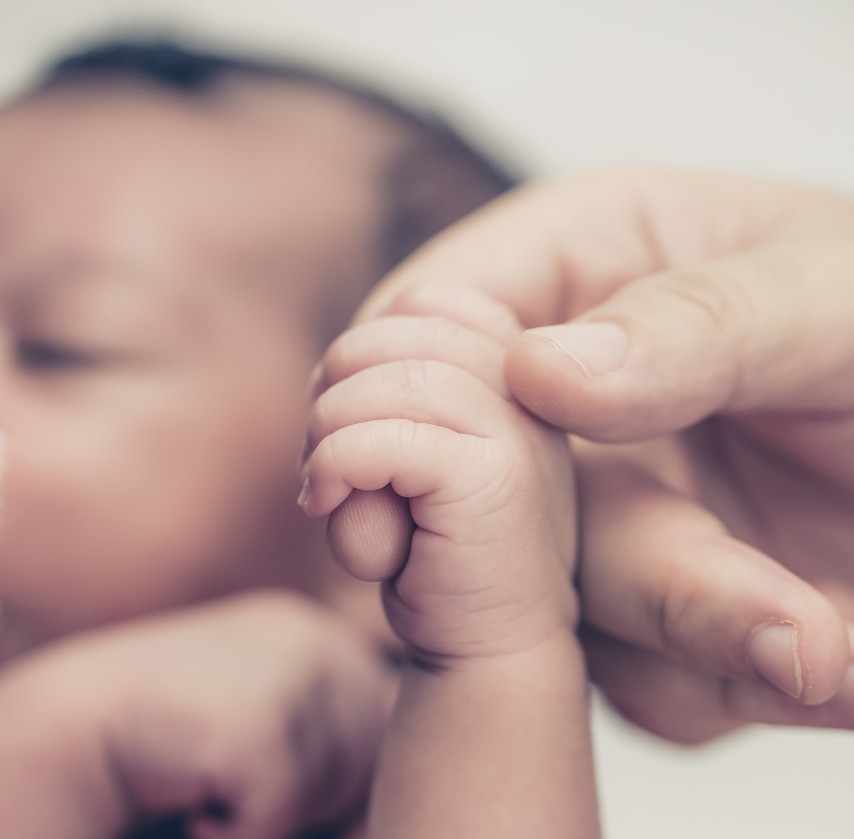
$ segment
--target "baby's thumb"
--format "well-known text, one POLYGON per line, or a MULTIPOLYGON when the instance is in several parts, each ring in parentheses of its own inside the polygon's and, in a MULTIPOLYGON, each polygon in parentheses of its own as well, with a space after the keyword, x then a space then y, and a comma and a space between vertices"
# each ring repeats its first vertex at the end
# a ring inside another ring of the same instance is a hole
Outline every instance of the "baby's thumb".
POLYGON ((328 529, 329 544, 339 564, 352 575, 364 581, 381 581, 392 577, 402 566, 408 556, 414 525, 409 510, 408 500, 400 496, 388 486, 376 491, 353 490, 344 502, 330 514, 328 529))
POLYGON ((529 329, 508 349, 507 382, 515 396, 536 415, 571 432, 599 441, 629 441, 683 429, 716 412, 731 410, 844 410, 854 408, 854 392, 850 387, 850 370, 854 355, 854 343, 850 331, 850 313, 854 308, 854 284, 841 282, 840 269, 852 263, 838 255, 803 245, 795 255, 779 250, 753 253, 637 279, 568 324, 529 329))

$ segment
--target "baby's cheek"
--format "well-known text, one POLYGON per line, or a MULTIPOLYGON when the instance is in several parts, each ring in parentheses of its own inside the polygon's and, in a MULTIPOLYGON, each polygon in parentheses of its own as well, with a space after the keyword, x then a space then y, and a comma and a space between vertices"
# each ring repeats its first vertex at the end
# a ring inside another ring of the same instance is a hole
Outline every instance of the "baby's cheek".
POLYGON ((110 446, 110 441, 71 437, 26 437, 22 434, 10 447, 6 473, 5 523, 0 552, 0 598, 37 634, 48 637, 111 620, 119 619, 174 605, 201 596, 207 583, 210 543, 201 524, 209 490, 187 483, 179 460, 169 465, 132 446, 110 446))
POLYGON ((272 396, 269 381, 252 400, 237 387, 212 386, 206 377, 169 387, 159 385, 123 394, 123 399, 21 400, 6 428, 8 438, 0 547, 0 600, 31 637, 47 638, 104 622, 118 620, 215 596, 233 588, 281 581, 283 552, 299 543, 293 522, 305 523, 294 502, 297 491, 294 464, 302 426, 272 396))
POLYGON ((10 619, 26 625, 28 633, 40 637, 52 637, 58 627, 77 624, 87 615, 93 620, 98 619, 89 596, 93 581, 99 588, 105 585, 104 575, 93 570, 99 562, 101 550, 109 550, 110 545, 99 545, 95 539, 82 537, 91 516, 84 512, 89 492, 90 474, 75 475, 68 454, 63 452, 60 438, 40 438, 20 433, 8 445, 3 492, 3 530, 0 545, 0 595, 10 619))

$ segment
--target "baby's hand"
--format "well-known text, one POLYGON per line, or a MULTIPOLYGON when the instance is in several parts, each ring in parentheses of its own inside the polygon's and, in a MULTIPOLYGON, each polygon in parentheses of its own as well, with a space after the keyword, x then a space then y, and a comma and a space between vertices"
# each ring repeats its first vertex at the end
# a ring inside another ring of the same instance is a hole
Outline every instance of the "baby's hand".
POLYGON ((0 674, 0 836, 21 839, 112 839, 138 822, 174 814, 192 839, 279 839, 301 834, 306 827, 332 823, 348 813, 366 792, 389 701, 388 685, 370 650, 355 639, 348 625, 302 597, 272 592, 239 596, 223 602, 88 634, 24 658, 0 674))
POLYGON ((503 385, 504 348, 500 342, 466 325, 432 316, 394 316, 361 324, 340 337, 326 354, 321 379, 326 388, 315 404, 311 418, 306 481, 301 501, 308 515, 325 515, 336 509, 354 490, 378 490, 389 484, 398 495, 407 498, 415 527, 408 556, 401 562, 374 562, 363 556, 345 561, 349 571, 363 580, 384 580, 384 602, 390 622, 403 641, 430 663, 494 656, 527 650, 574 626, 578 613, 570 581, 575 545, 575 500, 565 435, 541 423, 510 399, 503 385))

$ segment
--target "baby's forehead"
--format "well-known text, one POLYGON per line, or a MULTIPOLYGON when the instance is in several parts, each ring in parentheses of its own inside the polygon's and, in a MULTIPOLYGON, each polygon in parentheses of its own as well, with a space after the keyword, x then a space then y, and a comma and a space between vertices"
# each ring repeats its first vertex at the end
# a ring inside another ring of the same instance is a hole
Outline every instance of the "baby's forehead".
POLYGON ((114 170, 145 171, 148 176, 177 167, 210 178, 213 170, 220 169, 219 182, 231 174, 249 182, 266 166, 276 170, 298 157, 302 166, 312 158, 327 155, 333 159, 333 164, 374 167, 400 146, 401 130, 392 120, 381 118, 354 98, 304 83, 240 81, 224 86, 214 99, 192 99, 140 86, 91 85, 65 88, 40 95, 0 112, 0 163, 7 169, 38 154, 43 163, 72 170, 90 166, 109 174, 114 170))
POLYGON ((328 307, 352 308, 376 272, 376 250, 384 217, 381 170, 394 142, 393 133, 355 102, 301 85, 234 87, 215 102, 194 103, 147 90, 74 88, 35 98, 0 115, 0 245, 11 244, 7 256, 35 273, 67 272, 71 266, 101 274, 114 270, 149 276, 196 298, 206 298, 217 288, 259 301, 268 311, 299 310, 322 330, 328 307))
POLYGON ((0 113, 0 237, 20 238, 36 228, 43 239, 89 240, 100 248, 133 246, 174 263, 179 251, 199 270, 235 265, 235 277, 248 265, 274 279, 279 291, 310 285, 335 310, 328 323, 340 326, 373 282, 436 232, 508 188, 513 179, 437 119, 419 116, 371 91, 313 75, 217 71, 213 85, 183 89, 171 83, 141 79, 136 71, 123 75, 113 66, 47 84, 0 113))
POLYGON ((215 103, 195 103, 149 91, 71 89, 33 99, 0 115, 0 179, 5 197, 0 195, 0 212, 25 225, 27 218, 55 216, 69 226, 109 226, 130 213, 141 231, 158 227, 175 233, 201 235, 205 226, 220 244, 246 236, 250 243, 297 228, 304 238, 309 223, 337 231, 344 217, 354 218, 353 206, 377 203, 371 194, 378 188, 384 159, 391 151, 391 132, 364 115, 358 105, 304 86, 281 85, 281 89, 233 89, 215 103))

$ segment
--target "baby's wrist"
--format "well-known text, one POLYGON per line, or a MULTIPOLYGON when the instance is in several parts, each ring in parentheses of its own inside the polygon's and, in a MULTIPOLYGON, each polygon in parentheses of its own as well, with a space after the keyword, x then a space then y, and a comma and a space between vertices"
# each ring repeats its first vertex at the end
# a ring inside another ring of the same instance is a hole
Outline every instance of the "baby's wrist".
POLYGON ((435 675, 487 672, 513 671, 527 667, 532 661, 559 667, 562 662, 584 655, 574 627, 568 624, 563 628, 557 629, 547 636, 530 643, 523 644, 500 651, 489 651, 483 654, 472 652, 461 654, 452 654, 419 648, 411 644, 406 644, 403 659, 404 672, 409 671, 435 675))
POLYGON ((570 584, 558 584, 549 597, 540 597, 537 603, 520 605, 507 598, 507 603, 487 609, 472 609, 467 613, 461 613, 458 604, 439 620, 422 612, 413 617, 409 609, 399 610, 400 599, 385 598, 386 614, 390 625, 404 646, 404 658, 412 667, 426 671, 442 672, 513 660, 518 657, 542 654, 546 650, 564 648, 568 645, 580 649, 577 633, 580 612, 577 592, 570 584))
POLYGON ((529 718, 529 712, 523 709, 535 707, 544 717, 564 716, 572 708, 585 709, 589 700, 589 686, 584 655, 577 637, 570 631, 555 636, 536 646, 501 655, 473 658, 435 659, 413 658, 403 669, 398 696, 397 714, 403 708, 447 708, 447 702, 473 724, 504 730, 502 726, 517 724, 520 718, 529 718))

